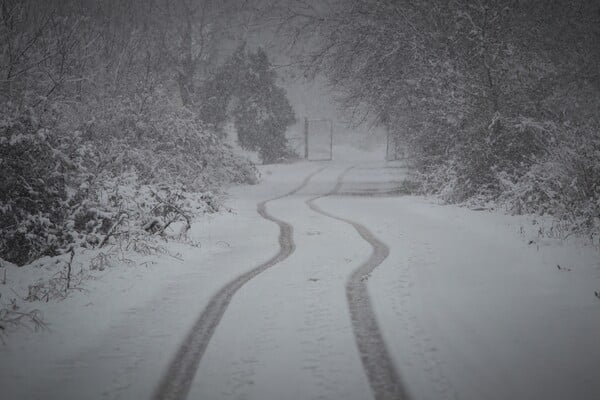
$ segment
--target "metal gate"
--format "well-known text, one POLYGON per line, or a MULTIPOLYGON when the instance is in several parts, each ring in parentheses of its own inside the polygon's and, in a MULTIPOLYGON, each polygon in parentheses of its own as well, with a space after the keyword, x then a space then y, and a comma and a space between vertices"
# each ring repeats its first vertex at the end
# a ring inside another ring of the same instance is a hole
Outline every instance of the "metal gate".
POLYGON ((332 121, 327 119, 309 120, 305 118, 305 125, 304 129, 305 141, 305 159, 312 161, 329 161, 333 159, 333 125, 332 121))

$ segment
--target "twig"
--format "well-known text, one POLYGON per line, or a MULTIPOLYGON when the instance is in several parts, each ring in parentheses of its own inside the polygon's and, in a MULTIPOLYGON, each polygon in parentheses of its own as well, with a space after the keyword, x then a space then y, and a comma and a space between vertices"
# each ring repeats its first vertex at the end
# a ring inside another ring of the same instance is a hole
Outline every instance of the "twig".
POLYGON ((7 312, 4 320, 2 321, 5 323, 9 323, 15 325, 19 324, 24 319, 29 319, 33 324, 34 330, 40 329, 46 329, 47 325, 41 320, 40 315, 40 311, 36 309, 26 312, 21 312, 12 310, 7 312), (12 318, 6 318, 10 316, 12 318))
MULTIPOLYGON (((161 203, 177 212, 185 219, 186 223, 186 233, 191 227, 191 220, 189 216, 179 207, 171 203, 166 201, 159 196, 156 192, 152 191, 151 190, 152 193, 159 201, 161 203)), ((159 233, 163 233, 166 228, 172 221, 170 221, 159 233)))
POLYGON ((66 288, 66 292, 69 288, 70 290, 71 278, 72 264, 74 257, 75 253, 73 248, 71 248, 70 253, 71 254, 70 259, 67 266, 67 275, 66 280, 67 278, 66 288))
POLYGON ((165 230, 174 222, 178 219, 180 214, 178 214, 169 220, 158 233, 160 235, 164 234, 165 230))
POLYGON ((99 246, 99 248, 101 248, 106 244, 108 240, 113 234, 117 226, 121 224, 127 214, 126 213, 122 213, 119 217, 119 218, 111 227, 103 239, 99 246))
POLYGON ((184 260, 181 256, 180 254, 172 254, 168 252, 167 251, 167 255, 169 255, 171 257, 180 261, 184 261, 184 260))

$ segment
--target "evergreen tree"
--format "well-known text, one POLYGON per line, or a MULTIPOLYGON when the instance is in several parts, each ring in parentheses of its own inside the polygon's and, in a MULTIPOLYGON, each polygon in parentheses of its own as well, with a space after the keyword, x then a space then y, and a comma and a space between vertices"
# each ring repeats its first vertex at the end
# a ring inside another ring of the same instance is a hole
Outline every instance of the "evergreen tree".
POLYGON ((239 144, 245 149, 257 151, 263 163, 270 163, 289 158, 293 156, 287 145, 287 140, 285 136, 286 129, 296 121, 295 115, 283 89, 276 85, 277 76, 264 50, 259 48, 256 52, 248 51, 245 46, 241 46, 220 69, 213 80, 205 84, 203 91, 204 99, 201 114, 214 125, 222 125, 229 115, 232 119, 237 130, 239 144))

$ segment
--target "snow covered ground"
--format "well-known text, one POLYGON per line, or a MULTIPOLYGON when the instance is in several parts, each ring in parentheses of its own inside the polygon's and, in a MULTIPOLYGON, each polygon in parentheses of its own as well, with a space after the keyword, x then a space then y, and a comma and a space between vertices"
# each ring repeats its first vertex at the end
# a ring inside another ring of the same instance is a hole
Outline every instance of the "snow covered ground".
POLYGON ((64 301, 39 305, 51 329, 36 333, 23 330, 7 337, 0 349, 0 395, 4 399, 150 399, 178 347, 213 294, 232 279, 262 263, 278 251, 278 226, 256 214, 256 203, 291 191, 309 174, 326 165, 298 194, 269 203, 268 212, 294 226, 295 251, 290 257, 251 280, 235 294, 207 347, 189 393, 188 399, 368 399, 373 397, 355 344, 345 292, 346 279, 370 254, 371 248, 350 225, 311 211, 305 201, 332 190, 340 173, 352 164, 340 194, 315 200, 322 209, 364 225, 391 249, 389 256, 368 278, 368 287, 380 329, 407 390, 413 399, 600 399, 600 300, 593 295, 600 287, 600 258, 597 250, 571 242, 539 240, 525 218, 439 205, 430 199, 416 197, 356 195, 368 190, 386 191, 400 181, 405 171, 398 163, 387 163, 343 150, 347 156, 332 163, 304 163, 262 167, 263 181, 258 185, 232 188, 228 205, 233 211, 203 218, 194 224, 191 234, 201 247, 184 244, 167 245, 173 256, 150 256, 127 265, 109 268, 84 283, 85 293, 74 293, 64 301))
POLYGON ((403 197, 399 198, 328 198, 321 201, 322 206, 373 228, 378 237, 391 246, 390 256, 372 275, 369 282, 373 302, 381 328, 407 387, 415 399, 600 399, 600 301, 593 293, 600 285, 600 258, 597 251, 592 248, 546 240, 539 246, 527 243, 536 237, 519 234, 525 219, 484 212, 475 212, 452 206, 439 206, 424 198, 403 197))

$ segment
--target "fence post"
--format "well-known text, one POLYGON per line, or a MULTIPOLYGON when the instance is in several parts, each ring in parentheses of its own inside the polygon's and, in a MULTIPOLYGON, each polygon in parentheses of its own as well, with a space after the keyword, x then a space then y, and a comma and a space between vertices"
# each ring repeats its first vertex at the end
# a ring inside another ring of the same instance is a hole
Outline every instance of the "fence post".
POLYGON ((305 148, 305 153, 304 158, 307 159, 308 159, 308 119, 309 118, 305 117, 304 122, 304 130, 305 148))
POLYGON ((390 151, 389 147, 390 143, 390 135, 389 128, 386 133, 386 150, 385 157, 386 161, 390 161, 390 151))
POLYGON ((330 161, 334 160, 333 159, 333 121, 330 121, 330 161))

